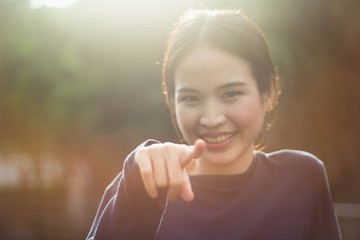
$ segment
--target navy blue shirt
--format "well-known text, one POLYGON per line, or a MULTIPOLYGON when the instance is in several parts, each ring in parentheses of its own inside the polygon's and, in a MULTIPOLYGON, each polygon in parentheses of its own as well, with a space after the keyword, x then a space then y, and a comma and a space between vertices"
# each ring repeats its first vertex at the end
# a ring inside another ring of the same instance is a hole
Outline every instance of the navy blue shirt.
MULTIPOLYGON (((180 198, 174 201, 167 201, 165 188, 161 190, 158 198, 154 199, 150 198, 145 190, 138 167, 134 160, 135 149, 125 161, 123 170, 107 188, 87 239, 139 239, 174 240, 178 239, 215 240, 233 239, 296 240, 337 240, 341 239, 339 228, 330 193, 325 169, 323 163, 313 155, 302 151, 284 150, 271 153, 255 151, 252 163, 244 173, 232 175, 201 175, 189 176, 195 196, 193 202, 186 202, 180 198)), ((152 144, 157 141, 149 140, 138 147, 152 144)))

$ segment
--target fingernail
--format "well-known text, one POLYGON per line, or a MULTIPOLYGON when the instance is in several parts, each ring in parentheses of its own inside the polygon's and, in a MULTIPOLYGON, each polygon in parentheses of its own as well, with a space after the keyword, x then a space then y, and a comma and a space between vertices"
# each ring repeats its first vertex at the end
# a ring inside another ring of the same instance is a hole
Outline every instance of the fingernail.
POLYGON ((168 199, 171 201, 173 201, 177 198, 173 196, 172 196, 168 196, 168 199))
POLYGON ((158 194, 157 192, 153 192, 149 195, 153 198, 155 198, 159 195, 158 194))

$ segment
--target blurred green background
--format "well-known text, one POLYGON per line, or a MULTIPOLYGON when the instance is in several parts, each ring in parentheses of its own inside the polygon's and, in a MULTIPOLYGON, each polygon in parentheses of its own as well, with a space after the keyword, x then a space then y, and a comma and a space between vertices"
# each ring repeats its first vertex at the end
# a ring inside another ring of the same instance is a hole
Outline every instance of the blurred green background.
POLYGON ((325 162, 334 202, 340 203, 360 203, 360 110, 360 2, 356 0, 191 0, 79 0, 66 7, 59 8, 59 3, 64 4, 71 1, 52 1, 53 5, 44 5, 50 1, 0 0, 0 239, 84 239, 88 232, 105 188, 121 169, 122 162, 129 152, 146 139, 153 138, 162 141, 177 141, 161 90, 161 63, 166 40, 173 23, 187 8, 241 8, 263 30, 269 41, 276 64, 279 68, 283 89, 276 122, 270 133, 268 145, 265 152, 286 148, 310 151, 325 162))

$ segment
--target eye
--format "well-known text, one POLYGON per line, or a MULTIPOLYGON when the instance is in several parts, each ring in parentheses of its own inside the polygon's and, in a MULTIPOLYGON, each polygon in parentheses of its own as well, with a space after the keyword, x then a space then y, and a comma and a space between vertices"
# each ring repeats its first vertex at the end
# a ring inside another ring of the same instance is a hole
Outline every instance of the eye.
POLYGON ((225 92, 223 96, 225 98, 232 98, 237 96, 242 95, 242 92, 238 91, 228 91, 230 92, 225 92))
POLYGON ((191 103, 195 102, 199 100, 199 98, 195 96, 186 96, 182 98, 182 101, 189 103, 191 103))

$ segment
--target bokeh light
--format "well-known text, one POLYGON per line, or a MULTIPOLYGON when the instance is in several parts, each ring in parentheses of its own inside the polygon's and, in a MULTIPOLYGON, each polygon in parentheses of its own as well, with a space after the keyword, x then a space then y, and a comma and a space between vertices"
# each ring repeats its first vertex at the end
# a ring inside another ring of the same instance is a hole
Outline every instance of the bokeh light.
POLYGON ((359 172, 360 138, 360 85, 358 79, 360 75, 360 29, 359 0, 336 1, 266 0, 195 0, 191 1, 175 0, 80 0, 76 1, 24 0, 2 0, 0 4, 0 239, 84 239, 89 229, 105 187, 121 169, 124 158, 139 144, 149 138, 165 141, 177 141, 161 90, 161 64, 166 40, 173 23, 187 8, 241 8, 263 30, 269 41, 284 89, 281 97, 277 119, 270 133, 267 151, 289 148, 312 152, 325 163, 333 196, 335 203, 360 204, 359 172))
POLYGON ((31 0, 30 3, 30 7, 34 9, 35 9, 45 6, 43 7, 56 8, 65 8, 70 6, 75 3, 79 1, 80 0, 31 0))

